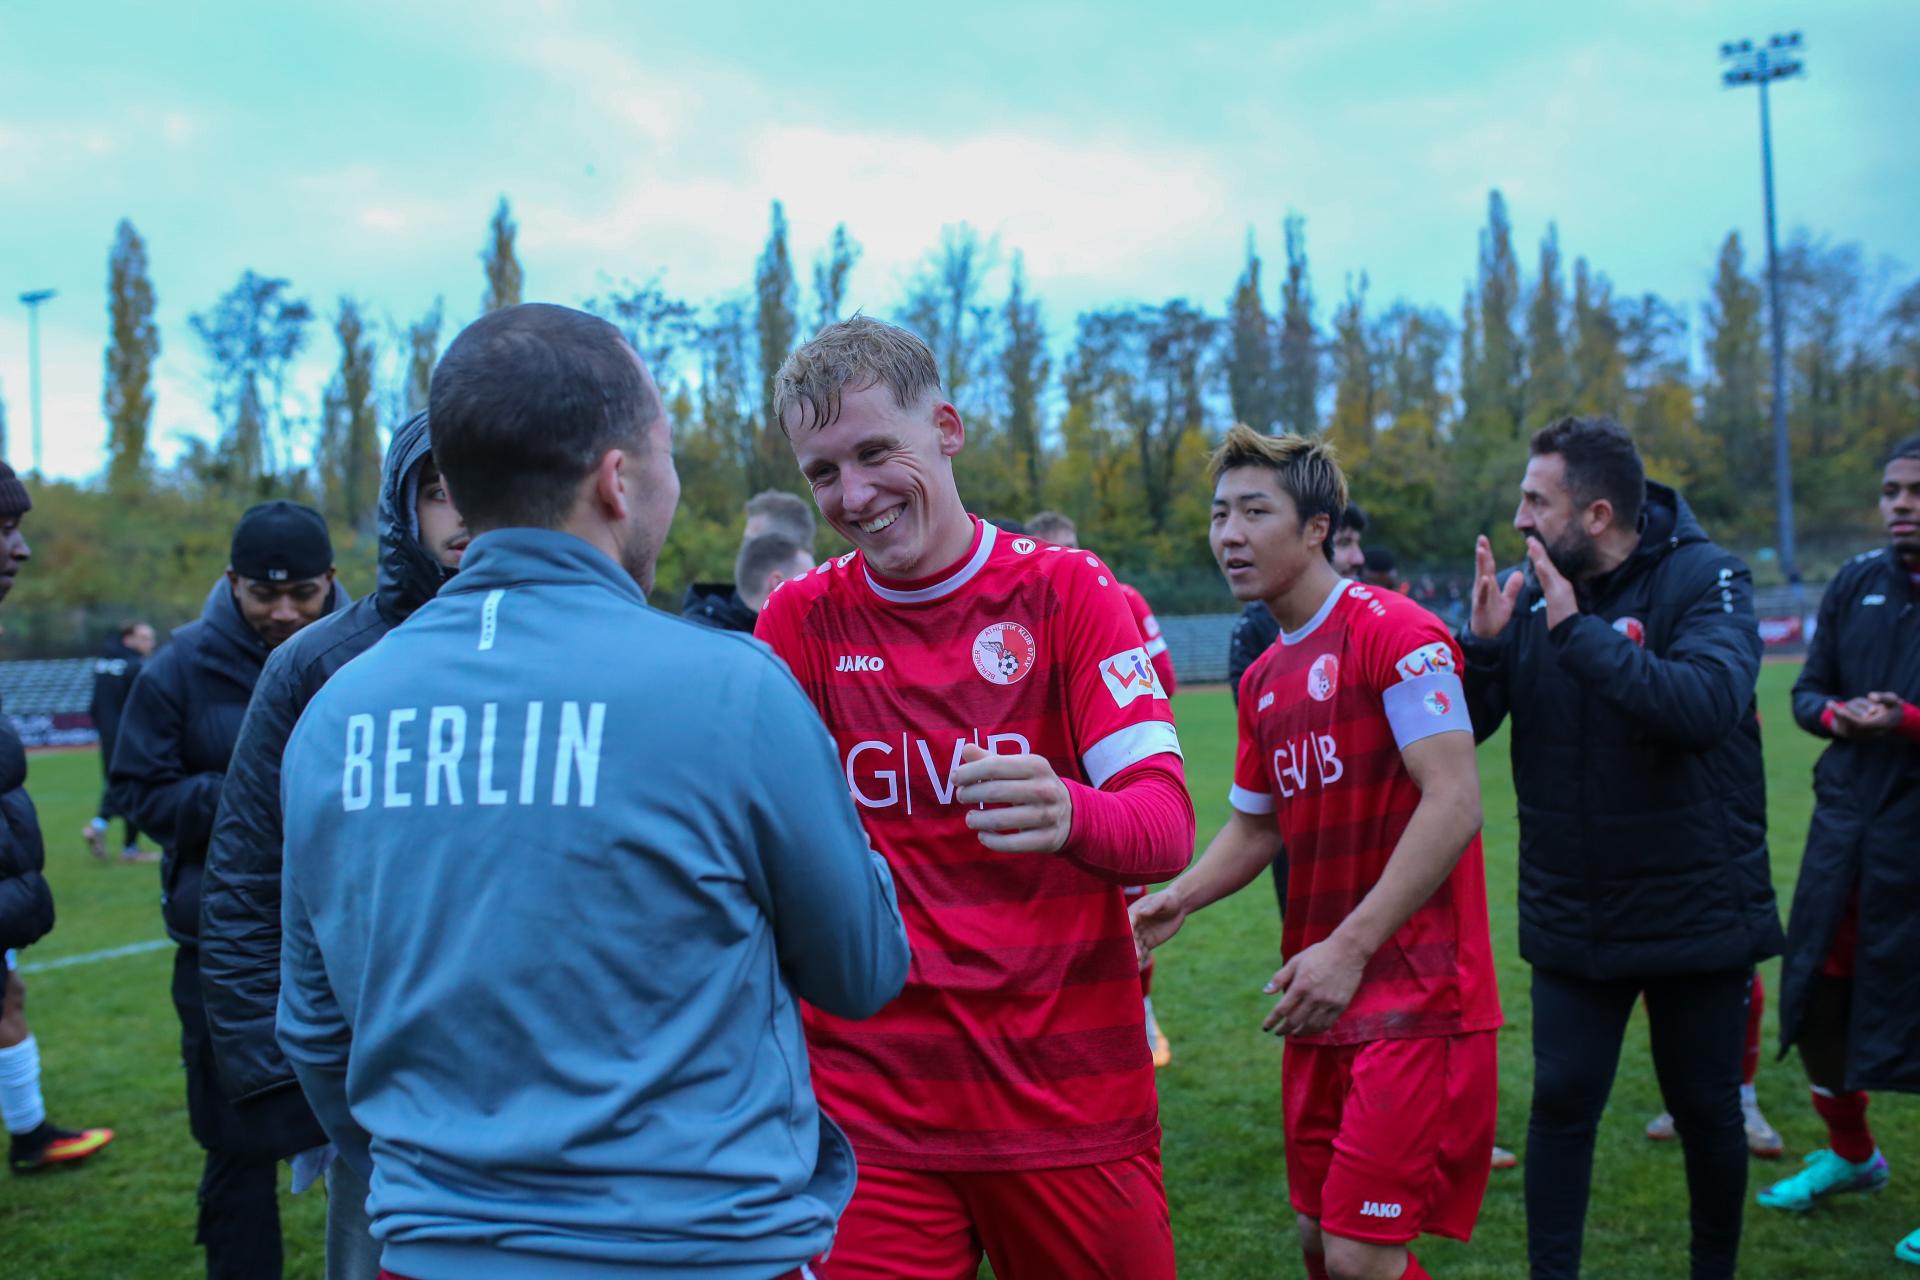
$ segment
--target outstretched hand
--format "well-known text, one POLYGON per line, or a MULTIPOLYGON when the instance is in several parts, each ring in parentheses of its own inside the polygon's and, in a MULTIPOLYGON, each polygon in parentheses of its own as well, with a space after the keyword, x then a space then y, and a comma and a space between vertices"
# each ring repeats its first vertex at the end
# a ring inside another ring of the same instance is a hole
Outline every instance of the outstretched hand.
POLYGON ((1180 894, 1173 890, 1166 889, 1142 897, 1129 906, 1129 919, 1132 929, 1137 963, 1144 967, 1152 951, 1173 937, 1181 928, 1188 913, 1180 894))
POLYGON ((1511 619, 1524 584, 1523 574, 1516 570, 1509 575, 1504 587, 1497 583, 1497 569, 1488 537, 1482 535, 1476 540, 1475 559, 1475 578, 1471 603, 1470 628, 1473 634, 1482 639, 1493 639, 1503 631, 1511 619))

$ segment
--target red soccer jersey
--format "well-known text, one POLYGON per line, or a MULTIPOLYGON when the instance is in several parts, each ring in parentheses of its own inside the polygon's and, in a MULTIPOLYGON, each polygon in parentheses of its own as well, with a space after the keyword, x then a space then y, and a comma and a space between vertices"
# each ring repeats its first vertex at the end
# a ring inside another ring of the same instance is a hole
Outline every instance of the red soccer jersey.
POLYGON ((877 1017, 856 1022, 805 1009, 814 1085, 823 1108, 850 1133, 862 1161, 938 1171, 1086 1165, 1130 1156, 1158 1142, 1157 1103, 1129 926, 1120 887, 1059 855, 993 853, 967 825, 951 781, 963 744, 1044 755, 1061 777, 1098 786, 1133 763, 1179 752, 1169 707, 1109 569, 1088 553, 1043 545, 977 521, 974 545, 963 563, 932 580, 902 585, 877 581, 854 552, 778 588, 760 617, 756 633, 787 661, 834 736, 868 836, 890 864, 914 957, 906 988, 877 1017))
MULTIPOLYGON (((1463 665, 1455 642, 1435 616, 1402 595, 1342 581, 1313 619, 1297 633, 1283 634, 1247 671, 1239 705, 1239 750, 1230 802, 1244 814, 1276 814, 1289 859, 1282 951, 1290 957, 1328 937, 1380 879, 1421 797, 1399 754, 1409 744, 1439 732, 1472 732, 1458 673, 1463 665)), ((1476 834, 1445 882, 1371 958, 1352 1003, 1327 1033, 1298 1039, 1306 1044, 1348 1044, 1382 1039, 1459 1034, 1498 1027, 1502 1021, 1492 963, 1481 839, 1476 834)))
POLYGON ((1144 648, 1162 684, 1170 695, 1177 690, 1177 681, 1171 657, 1160 626, 1144 596, 1136 589, 1125 583, 1120 583, 1119 588, 1145 640, 1144 648))

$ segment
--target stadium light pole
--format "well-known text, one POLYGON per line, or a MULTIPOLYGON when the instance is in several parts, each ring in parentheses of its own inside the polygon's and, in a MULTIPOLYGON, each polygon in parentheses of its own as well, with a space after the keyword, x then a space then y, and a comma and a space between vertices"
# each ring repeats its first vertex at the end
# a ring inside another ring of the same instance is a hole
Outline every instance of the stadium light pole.
POLYGON ((55 296, 57 291, 45 289, 22 293, 18 299, 27 307, 29 323, 30 396, 31 443, 33 470, 38 475, 42 470, 42 451, 43 447, 39 339, 39 306, 55 296))
POLYGON ((1772 35, 1764 45, 1757 46, 1749 39, 1720 45, 1720 60, 1732 64, 1723 73, 1723 83, 1730 88, 1754 83, 1759 89, 1765 216, 1767 238, 1772 377, 1772 422, 1774 436, 1779 553, 1782 570, 1793 590, 1796 612, 1804 613, 1801 580, 1797 564, 1785 379, 1784 319, 1781 301, 1770 135, 1769 82, 1803 74, 1802 38, 1799 32, 1772 35))

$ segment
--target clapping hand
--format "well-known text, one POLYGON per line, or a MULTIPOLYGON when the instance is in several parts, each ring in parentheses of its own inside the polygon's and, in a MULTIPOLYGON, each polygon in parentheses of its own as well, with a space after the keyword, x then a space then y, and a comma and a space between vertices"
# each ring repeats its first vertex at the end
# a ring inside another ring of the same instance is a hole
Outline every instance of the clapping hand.
POLYGON ((1524 584, 1523 574, 1516 570, 1509 575, 1504 587, 1497 583, 1497 569, 1488 538, 1484 535, 1477 538, 1475 554, 1475 579, 1471 601, 1470 628, 1474 636, 1489 640, 1498 636, 1509 624, 1524 584))

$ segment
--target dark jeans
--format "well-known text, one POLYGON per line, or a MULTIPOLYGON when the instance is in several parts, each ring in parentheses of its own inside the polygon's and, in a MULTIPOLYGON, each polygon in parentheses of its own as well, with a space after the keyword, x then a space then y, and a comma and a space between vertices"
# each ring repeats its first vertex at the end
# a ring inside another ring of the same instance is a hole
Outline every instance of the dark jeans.
POLYGON ((277 1161, 253 1149, 245 1121, 226 1098, 217 1073, 199 987, 197 948, 177 948, 172 993, 182 1027, 182 1056, 185 1069, 189 1120, 193 1136, 207 1153, 198 1194, 199 1208, 196 1241, 205 1249, 208 1280, 281 1280, 283 1260, 277 1196, 277 1161))
POLYGON ((1653 1059, 1661 1090, 1683 1145, 1691 1218, 1691 1275, 1694 1280, 1717 1280, 1734 1276, 1746 1192, 1748 1156, 1739 1099, 1750 971, 1745 967, 1721 972, 1598 982, 1536 968, 1532 974, 1534 1092, 1529 1123, 1525 1184, 1529 1255, 1533 1280, 1578 1277, 1596 1131, 1614 1079, 1627 1020, 1639 995, 1646 995, 1653 1059))

